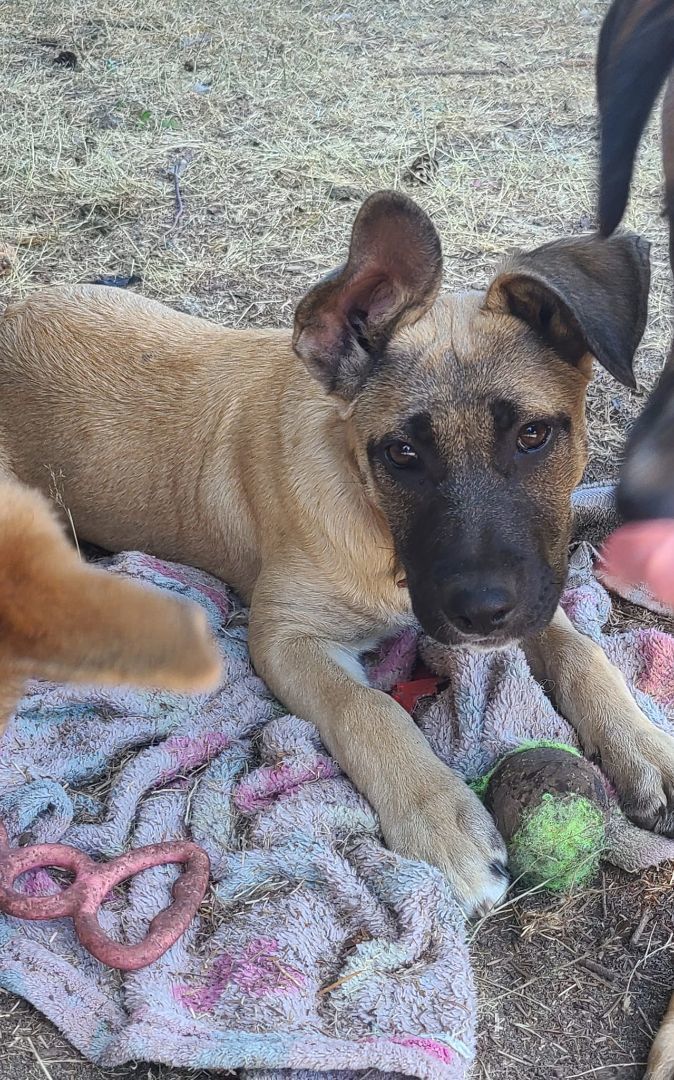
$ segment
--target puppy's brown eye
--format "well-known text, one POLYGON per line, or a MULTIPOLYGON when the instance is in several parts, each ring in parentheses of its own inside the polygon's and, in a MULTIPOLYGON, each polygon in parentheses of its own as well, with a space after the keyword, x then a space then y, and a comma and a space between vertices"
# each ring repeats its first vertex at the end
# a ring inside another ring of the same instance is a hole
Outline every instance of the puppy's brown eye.
POLYGON ((418 464, 419 460, 417 453, 411 445, 403 441, 397 441, 388 445, 385 452, 390 463, 398 469, 404 469, 413 467, 418 464))
POLYGON ((551 426, 544 422, 538 421, 526 425, 521 428, 518 434, 517 441, 517 447, 520 452, 526 453, 540 449, 547 443, 551 433, 551 426))

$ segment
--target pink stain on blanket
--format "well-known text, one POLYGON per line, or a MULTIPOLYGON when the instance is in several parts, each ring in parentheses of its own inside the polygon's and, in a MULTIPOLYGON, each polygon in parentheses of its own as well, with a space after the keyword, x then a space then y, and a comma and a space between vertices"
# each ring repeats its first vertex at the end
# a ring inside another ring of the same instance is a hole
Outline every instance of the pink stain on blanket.
POLYGON ((234 794, 234 802, 238 809, 245 813, 254 813, 268 806, 278 798, 288 795, 306 783, 337 776, 339 771, 335 763, 326 757, 317 757, 313 764, 289 762, 269 767, 260 767, 239 783, 234 794))
POLYGON ((402 1035, 400 1036, 393 1036, 385 1040, 380 1037, 376 1038, 366 1038, 366 1042, 380 1044, 384 1041, 405 1047, 419 1049, 441 1061, 443 1064, 450 1065, 455 1061, 456 1055, 448 1046, 433 1038, 421 1036, 402 1035))
POLYGON ((278 958, 278 944, 275 940, 260 937, 253 939, 237 954, 225 951, 213 962, 206 977, 206 985, 198 988, 181 986, 175 989, 174 996, 189 1007, 201 1012, 211 1011, 228 988, 233 985, 245 994, 258 998, 270 994, 288 994, 303 989, 306 977, 283 959, 278 958))
POLYGON ((403 1037, 392 1037, 391 1042, 408 1047, 418 1048, 435 1057, 444 1063, 448 1065, 452 1063, 454 1059, 454 1054, 450 1048, 434 1039, 422 1037, 408 1036, 403 1037))
POLYGON ((577 618, 579 610, 586 606, 588 601, 588 596, 591 595, 586 584, 584 584, 578 587, 566 589, 561 598, 561 606, 568 617, 573 621, 577 618))
POLYGON ((231 740, 225 735, 219 732, 206 732, 195 737, 183 736, 174 736, 167 739, 163 745, 163 749, 169 752, 175 763, 175 768, 164 774, 166 778, 178 771, 191 770, 210 760, 230 745, 231 740))
POLYGON ((660 703, 668 707, 674 703, 674 637, 656 630, 650 629, 637 632, 642 666, 637 682, 639 689, 655 698, 660 703))
POLYGON ((156 572, 166 578, 174 580, 191 588, 195 588, 215 604, 224 619, 231 613, 231 604, 223 586, 222 590, 208 586, 204 581, 195 582, 192 575, 189 571, 181 573, 180 568, 163 562, 151 556, 143 555, 137 560, 140 565, 156 572))
POLYGON ((417 658, 417 652, 418 632, 414 630, 406 630, 401 635, 384 643, 377 659, 369 669, 369 677, 371 684, 387 692, 391 690, 396 683, 410 678, 417 658))

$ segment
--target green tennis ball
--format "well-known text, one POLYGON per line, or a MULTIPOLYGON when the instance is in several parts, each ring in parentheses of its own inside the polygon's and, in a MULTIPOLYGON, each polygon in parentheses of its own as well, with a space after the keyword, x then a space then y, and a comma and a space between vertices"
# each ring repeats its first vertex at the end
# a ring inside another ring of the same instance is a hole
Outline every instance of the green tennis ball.
POLYGON ((579 751, 569 745, 551 740, 529 740, 522 743, 503 757, 497 765, 484 775, 473 780, 469 785, 481 800, 484 800, 492 778, 504 762, 516 754, 526 753, 530 750, 549 749, 555 749, 576 757, 582 757, 579 751))
POLYGON ((513 876, 524 886, 545 888, 556 893, 565 893, 578 886, 589 882, 595 876, 605 845, 605 827, 609 798, 601 773, 572 748, 547 743, 527 746, 506 756, 488 776, 483 798, 506 842, 513 876))
POLYGON ((509 847, 511 871, 525 885, 531 887, 542 886, 555 893, 565 893, 592 880, 598 869, 602 851, 605 845, 605 820, 603 811, 584 796, 570 795, 561 798, 545 792, 538 807, 523 815, 518 829, 512 838, 509 847))

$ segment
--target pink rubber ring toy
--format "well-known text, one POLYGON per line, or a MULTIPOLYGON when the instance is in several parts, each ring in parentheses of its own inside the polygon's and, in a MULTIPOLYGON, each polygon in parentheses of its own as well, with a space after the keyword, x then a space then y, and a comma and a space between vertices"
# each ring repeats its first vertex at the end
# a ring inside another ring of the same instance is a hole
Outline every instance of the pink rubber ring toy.
POLYGON ((4 825, 0 821, 0 911, 15 917, 32 921, 71 917, 78 940, 94 957, 107 966, 125 971, 134 971, 150 965, 165 953, 182 935, 195 916, 208 888, 210 861, 205 851, 191 842, 178 841, 152 845, 137 849, 102 864, 97 864, 84 853, 70 846, 59 844, 43 844, 11 849, 4 825), (113 887, 144 869, 167 864, 182 864, 185 868, 173 886, 173 902, 152 920, 145 938, 137 944, 123 944, 113 941, 101 928, 97 916, 103 900, 113 887), (16 891, 13 884, 25 872, 38 868, 56 868, 73 872, 75 880, 58 895, 31 898, 16 891))

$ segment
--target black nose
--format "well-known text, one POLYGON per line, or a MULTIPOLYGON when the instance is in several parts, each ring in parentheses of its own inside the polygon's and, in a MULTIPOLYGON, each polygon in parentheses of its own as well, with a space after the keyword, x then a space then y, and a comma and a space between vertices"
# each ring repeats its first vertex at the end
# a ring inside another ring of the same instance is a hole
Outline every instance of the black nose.
POLYGON ((445 615, 458 630, 467 635, 478 636, 486 636, 505 627, 516 605, 516 597, 513 588, 504 583, 488 583, 484 581, 471 582, 460 580, 446 588, 443 607, 445 615))

